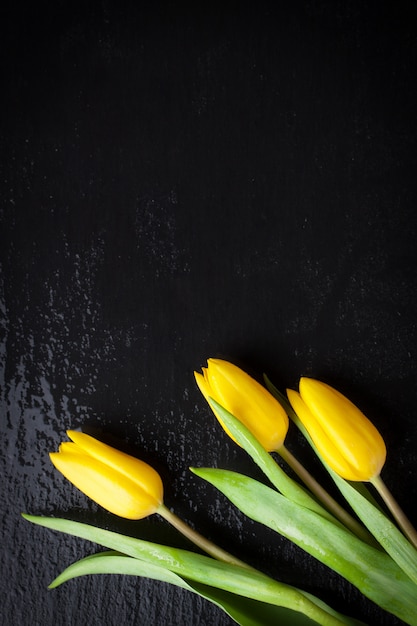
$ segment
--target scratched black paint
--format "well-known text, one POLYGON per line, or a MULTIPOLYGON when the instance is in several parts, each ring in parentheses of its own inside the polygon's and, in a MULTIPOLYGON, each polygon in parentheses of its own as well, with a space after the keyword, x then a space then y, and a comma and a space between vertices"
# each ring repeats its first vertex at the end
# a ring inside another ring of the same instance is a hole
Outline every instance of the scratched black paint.
MULTIPOLYGON (((5 10, 2 39, 4 72, 1 125, 2 163, 1 244, 2 293, 1 470, 4 481, 2 516, 2 624, 65 624, 228 625, 231 621, 208 603, 165 585, 116 577, 99 577, 74 581, 50 593, 45 586, 64 566, 95 549, 91 545, 33 527, 20 519, 20 512, 64 514, 183 546, 181 540, 156 518, 135 525, 119 521, 99 510, 53 471, 46 455, 65 437, 65 429, 84 425, 122 442, 157 467, 165 480, 167 504, 219 543, 273 575, 317 593, 334 606, 377 626, 399 624, 362 598, 359 593, 281 539, 245 519, 218 494, 188 473, 189 465, 216 465, 259 475, 217 426, 194 385, 192 372, 212 355, 230 358, 258 377, 266 370, 279 387, 294 386, 302 373, 321 377, 349 394, 381 428, 390 449, 384 476, 414 521, 416 451, 416 178, 415 76, 417 46, 408 9, 389 3, 332 2, 232 4, 227 9, 106 2, 69 3, 62 1, 47 8, 14 4, 5 10)), ((304 444, 291 434, 290 445, 319 473, 304 444)))

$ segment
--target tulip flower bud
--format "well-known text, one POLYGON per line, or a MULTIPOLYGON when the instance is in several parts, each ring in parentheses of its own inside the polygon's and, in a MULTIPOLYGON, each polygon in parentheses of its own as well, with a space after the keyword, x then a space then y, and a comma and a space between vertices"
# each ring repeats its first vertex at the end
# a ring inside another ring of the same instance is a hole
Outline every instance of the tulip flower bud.
POLYGON ((300 381, 299 388, 300 394, 292 390, 287 391, 288 398, 293 408, 309 434, 322 457, 334 471, 343 478, 353 481, 369 481, 378 476, 385 462, 386 456, 386 448, 383 438, 375 427, 363 413, 349 400, 339 392, 328 385, 316 380, 303 377, 300 381))
POLYGON ((61 444, 59 452, 50 454, 51 461, 58 470, 79 489, 90 498, 112 513, 128 519, 140 519, 156 512, 162 503, 163 497, 163 486, 159 474, 150 466, 144 462, 109 446, 84 433, 76 431, 67 431, 68 435, 72 441, 61 444))
MULTIPOLYGON (((241 369, 226 361, 218 359, 208 359, 208 368, 202 368, 203 374, 195 372, 196 381, 202 393, 206 399, 212 398, 233 415, 247 427, 267 451, 277 450, 282 446, 288 429, 288 417, 281 405, 266 389, 241 369)), ((234 439, 231 434, 225 427, 220 417, 214 412, 219 422, 230 437, 234 439)))

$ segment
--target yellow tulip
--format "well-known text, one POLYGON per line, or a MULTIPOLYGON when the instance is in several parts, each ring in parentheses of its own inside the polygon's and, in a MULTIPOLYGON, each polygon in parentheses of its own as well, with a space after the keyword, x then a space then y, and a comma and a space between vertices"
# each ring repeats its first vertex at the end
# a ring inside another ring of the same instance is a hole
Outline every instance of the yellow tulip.
POLYGON ((82 432, 74 431, 68 431, 67 433, 72 442, 65 442, 60 445, 59 452, 50 454, 51 461, 58 470, 79 489, 90 498, 109 511, 124 518, 138 520, 156 512, 162 504, 163 496, 163 486, 159 474, 148 464, 125 453, 115 449, 82 432))
POLYGON ((322 457, 336 473, 347 480, 356 481, 370 481, 379 475, 386 459, 386 448, 383 438, 375 427, 365 415, 349 400, 339 392, 326 384, 310 378, 300 378, 299 393, 289 389, 287 393, 290 403, 309 434, 322 457))
MULTIPOLYGON (((278 450, 283 444, 288 428, 288 417, 281 405, 265 388, 241 369, 227 361, 210 358, 208 362, 208 368, 202 368, 203 374, 195 372, 195 378, 200 390, 206 399, 212 398, 233 415, 249 429, 267 451, 278 450)), ((228 435, 234 439, 218 415, 214 411, 218 420, 228 435)))

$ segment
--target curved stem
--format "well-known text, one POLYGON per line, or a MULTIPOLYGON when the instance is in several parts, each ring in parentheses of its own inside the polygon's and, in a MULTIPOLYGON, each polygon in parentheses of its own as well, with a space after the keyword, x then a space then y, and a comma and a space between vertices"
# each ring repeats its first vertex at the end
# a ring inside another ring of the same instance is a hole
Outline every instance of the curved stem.
POLYGON ((163 504, 158 508, 157 513, 160 515, 180 532, 188 539, 208 554, 216 559, 230 564, 239 566, 249 570, 256 571, 249 565, 230 554, 203 536, 192 528, 185 522, 163 504))
POLYGON ((352 516, 323 488, 290 451, 283 444, 277 452, 292 469, 302 481, 325 507, 330 512, 345 526, 358 537, 367 543, 376 546, 375 541, 371 534, 352 516))
POLYGON ((376 489, 397 522, 403 532, 413 545, 417 548, 417 532, 383 481, 380 475, 370 481, 376 489))

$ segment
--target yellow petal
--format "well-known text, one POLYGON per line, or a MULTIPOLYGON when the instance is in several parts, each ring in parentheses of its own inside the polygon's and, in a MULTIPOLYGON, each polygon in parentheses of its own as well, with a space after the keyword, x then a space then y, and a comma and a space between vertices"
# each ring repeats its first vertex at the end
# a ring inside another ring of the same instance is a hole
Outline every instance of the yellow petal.
POLYGON ((142 489, 139 485, 109 466, 86 454, 85 455, 78 453, 51 453, 50 458, 55 467, 71 482, 86 495, 110 512, 128 519, 140 519, 156 512, 160 503, 142 489))
MULTIPOLYGON (((214 395, 207 380, 206 373, 207 372, 206 368, 202 368, 205 375, 204 376, 197 372, 194 372, 195 378, 198 386, 202 394, 208 403, 210 398, 215 399, 214 395)), ((229 430, 225 425, 221 418, 215 409, 211 407, 217 419, 222 427, 226 433, 236 444, 236 440, 229 430)))
POLYGON ((335 472, 347 480, 362 480, 355 470, 345 460, 302 399, 299 393, 293 390, 287 389, 287 395, 291 405, 306 429, 322 457, 335 472))
POLYGON ((77 431, 68 431, 67 434, 74 443, 88 455, 98 460, 106 466, 115 470, 126 477, 132 482, 137 484, 142 490, 160 504, 163 498, 163 486, 162 481, 159 475, 151 466, 144 462, 112 447, 84 433, 77 431))
POLYGON ((202 395, 208 394, 244 424, 254 435, 267 451, 277 450, 284 441, 288 428, 288 417, 278 401, 261 385, 245 372, 231 363, 218 359, 208 359, 208 368, 204 372, 205 387, 202 395))
MULTIPOLYGON (((198 372, 194 372, 195 379, 200 390, 205 399, 208 401, 209 397, 211 397, 211 392, 210 387, 204 375, 203 375, 198 372)), ((204 367, 203 370, 205 369, 204 367)))
POLYGON ((379 474, 385 462, 386 456, 386 448, 383 438, 375 427, 365 415, 349 400, 339 392, 328 385, 319 381, 305 377, 300 379, 300 395, 329 439, 352 470, 360 478, 349 478, 353 480, 369 480, 379 474))
POLYGON ((76 444, 72 442, 62 442, 59 447, 59 452, 61 453, 65 453, 80 454, 85 455, 85 451, 76 444))

